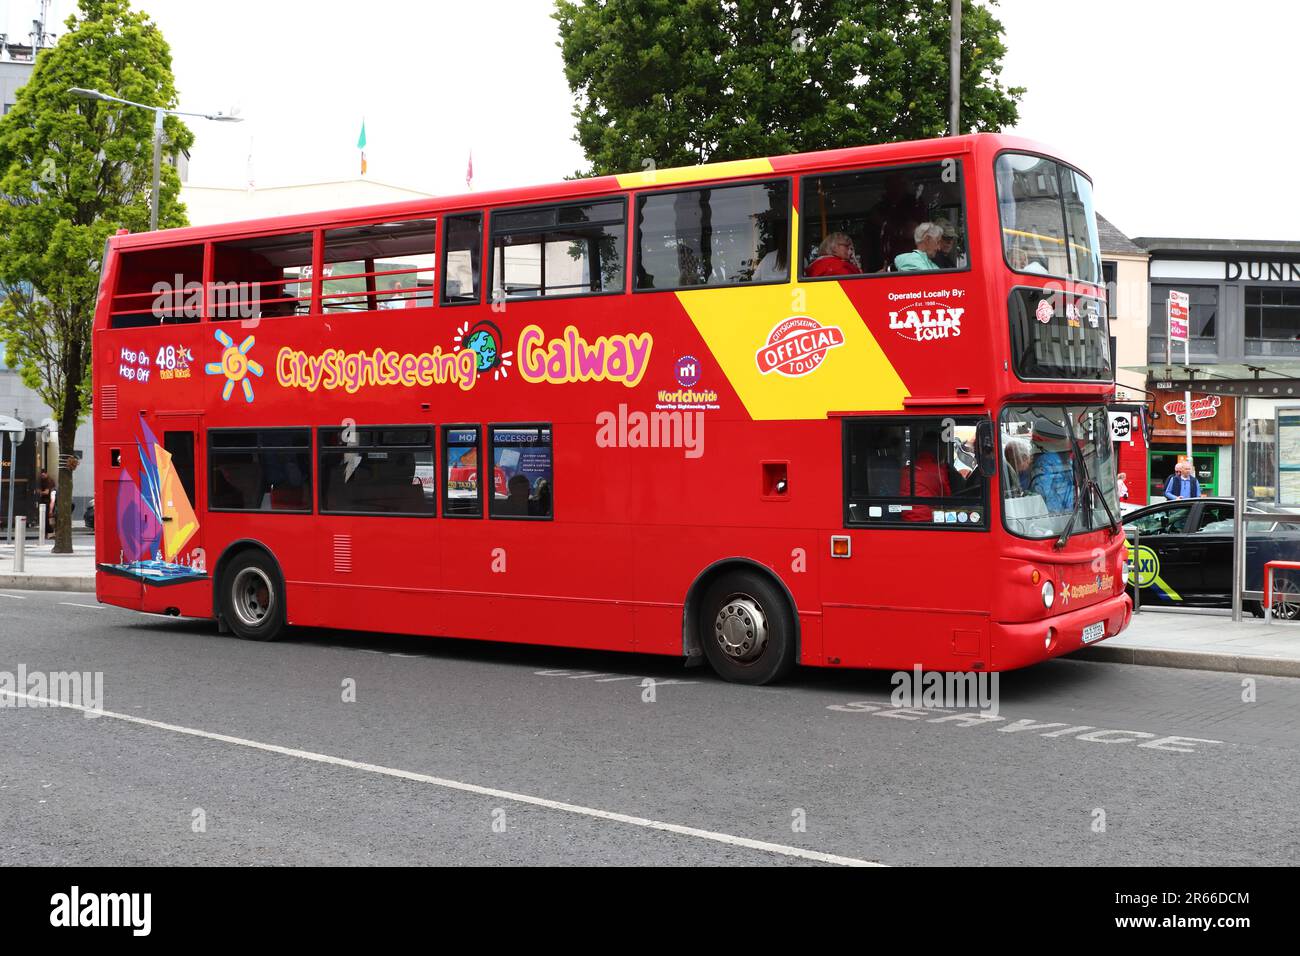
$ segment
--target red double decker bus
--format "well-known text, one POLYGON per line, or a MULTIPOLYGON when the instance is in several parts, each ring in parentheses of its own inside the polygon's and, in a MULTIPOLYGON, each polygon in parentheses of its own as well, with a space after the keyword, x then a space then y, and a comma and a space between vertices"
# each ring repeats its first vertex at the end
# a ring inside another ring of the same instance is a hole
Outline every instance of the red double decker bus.
POLYGON ((1114 374, 1089 179, 1042 147, 1017 138, 978 135, 585 179, 540 187, 112 238, 107 247, 94 333, 98 599, 142 611, 212 618, 245 638, 268 639, 301 625, 704 657, 725 679, 764 684, 795 665, 983 671, 1022 667, 1119 633, 1130 619, 1107 413, 1114 374))

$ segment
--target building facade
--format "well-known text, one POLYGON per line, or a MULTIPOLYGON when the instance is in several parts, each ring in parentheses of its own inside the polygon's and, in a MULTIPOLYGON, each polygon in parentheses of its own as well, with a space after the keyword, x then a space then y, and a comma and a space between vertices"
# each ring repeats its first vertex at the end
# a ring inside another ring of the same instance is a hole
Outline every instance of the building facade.
POLYGON ((1116 399, 1110 409, 1111 429, 1116 455, 1117 471, 1123 474, 1128 493, 1123 503, 1138 505, 1147 503, 1148 451, 1144 426, 1148 421, 1145 408, 1147 381, 1146 352, 1148 316, 1148 253, 1102 216, 1097 215, 1098 231, 1107 295, 1113 365, 1116 377, 1116 399))
POLYGON ((1195 392, 1196 378, 1295 375, 1300 368, 1300 242, 1144 237, 1134 240, 1150 253, 1149 326, 1146 355, 1153 389, 1158 393, 1152 448, 1152 481, 1185 454, 1184 423, 1178 413, 1184 404, 1181 391, 1160 388, 1189 368, 1193 377, 1192 402, 1193 459, 1202 482, 1218 494, 1231 494, 1230 476, 1235 434, 1234 399, 1225 397, 1214 407, 1211 396, 1195 392), (1171 291, 1187 294, 1189 306, 1189 339, 1185 357, 1182 343, 1169 343, 1167 313, 1171 291))

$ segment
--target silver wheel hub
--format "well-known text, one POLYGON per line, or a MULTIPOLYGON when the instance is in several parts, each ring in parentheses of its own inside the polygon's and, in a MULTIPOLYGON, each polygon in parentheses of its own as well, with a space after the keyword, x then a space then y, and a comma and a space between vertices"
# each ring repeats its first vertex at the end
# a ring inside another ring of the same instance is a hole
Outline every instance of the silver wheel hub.
POLYGON ((767 642, 768 632, 766 617, 760 605, 748 595, 738 594, 728 599, 718 613, 714 625, 714 637, 724 654, 736 661, 750 661, 760 656, 767 642))
POLYGON ((270 579, 260 568, 250 567, 241 570, 236 576, 232 586, 233 608, 241 623, 249 627, 256 627, 263 623, 271 609, 274 592, 270 579))
POLYGON ((1287 620, 1295 619, 1300 611, 1300 595, 1292 582, 1287 581, 1279 586, 1275 581, 1272 611, 1275 617, 1287 620))

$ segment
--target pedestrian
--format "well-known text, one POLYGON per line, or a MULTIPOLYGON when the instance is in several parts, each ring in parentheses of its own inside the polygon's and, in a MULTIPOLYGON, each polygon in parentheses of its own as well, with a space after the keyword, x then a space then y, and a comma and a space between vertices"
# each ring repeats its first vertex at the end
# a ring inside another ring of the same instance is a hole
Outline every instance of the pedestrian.
POLYGON ((46 506, 47 522, 52 512, 53 494, 56 488, 56 483, 45 468, 41 468, 39 474, 37 485, 38 504, 46 506))
POLYGON ((1121 501, 1127 500, 1129 492, 1126 482, 1126 473, 1120 472, 1117 476, 1117 489, 1118 495, 1121 501))
POLYGON ((1164 490, 1164 497, 1169 500, 1180 499, 1194 499, 1201 496, 1201 489, 1199 483, 1194 474, 1192 464, 1185 459, 1176 463, 1175 472, 1167 481, 1164 490))

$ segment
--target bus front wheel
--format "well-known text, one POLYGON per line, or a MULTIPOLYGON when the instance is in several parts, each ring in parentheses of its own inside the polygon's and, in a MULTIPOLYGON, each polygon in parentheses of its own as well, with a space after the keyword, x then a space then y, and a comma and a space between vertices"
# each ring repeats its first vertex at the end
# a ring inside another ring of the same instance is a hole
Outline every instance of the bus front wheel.
POLYGON ((702 602, 698 633, 705 655, 713 669, 725 680, 756 685, 766 684, 781 678, 793 668, 795 653, 794 624, 788 603, 780 590, 771 581, 751 572, 730 572, 722 576, 708 588, 702 602))
POLYGON ((274 561, 263 552, 253 550, 241 553, 233 559, 223 575, 221 597, 222 616, 233 632, 242 638, 261 641, 269 641, 277 639, 283 630, 285 621, 283 587, 282 579, 274 561))

